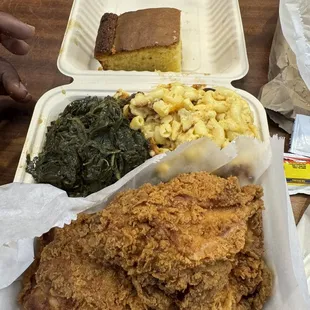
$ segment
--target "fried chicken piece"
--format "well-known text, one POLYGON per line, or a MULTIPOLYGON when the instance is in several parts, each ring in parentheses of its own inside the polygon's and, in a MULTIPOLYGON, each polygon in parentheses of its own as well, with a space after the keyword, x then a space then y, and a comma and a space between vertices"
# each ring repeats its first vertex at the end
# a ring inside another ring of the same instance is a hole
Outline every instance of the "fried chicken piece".
POLYGON ((247 221, 248 228, 246 236, 246 240, 244 248, 237 254, 234 261, 234 265, 230 273, 226 276, 230 280, 218 282, 223 285, 211 290, 203 287, 201 283, 196 286, 191 286, 184 299, 180 304, 180 309, 203 310, 225 309, 236 310, 248 310, 252 309, 259 310, 263 309, 263 305, 271 294, 272 288, 272 277, 270 272, 262 258, 263 250, 262 211, 260 210, 247 221))
POLYGON ((147 309, 168 310, 177 310, 179 309, 176 304, 175 301, 175 297, 167 294, 156 285, 157 284, 153 285, 141 286, 141 283, 134 278, 132 278, 133 285, 134 285, 138 295, 146 306, 147 306, 147 309))
MULTIPOLYGON (((229 275, 233 266, 230 261, 218 261, 216 262, 199 266, 192 270, 192 273, 189 278, 190 282, 185 290, 177 291, 174 288, 173 292, 169 291, 160 281, 150 276, 145 276, 144 280, 141 277, 133 278, 133 283, 140 297, 146 305, 147 305, 152 309, 166 310, 164 309, 189 309, 195 304, 197 300, 201 301, 201 293, 203 293, 207 300, 212 304, 212 298, 218 290, 224 287, 228 284, 229 275), (190 298, 194 299, 188 304, 186 303, 190 298), (194 290, 192 288, 200 288, 194 290)), ((184 280, 189 279, 185 277, 184 280)))
POLYGON ((36 283, 35 277, 35 273, 36 273, 40 263, 40 260, 41 254, 45 246, 47 246, 50 242, 54 240, 54 235, 55 229, 51 229, 50 231, 39 238, 36 238, 35 243, 35 249, 36 247, 35 255, 35 260, 25 272, 24 271, 22 285, 22 290, 19 295, 19 302, 23 302, 26 296, 31 293, 31 292, 34 288, 36 283))
POLYGON ((63 229, 54 229, 53 239, 43 250, 39 258, 38 268, 25 286, 21 296, 21 300, 26 309, 74 309, 159 310, 260 310, 271 292, 272 281, 270 272, 263 262, 262 201, 262 188, 257 186, 240 187, 236 178, 223 179, 206 173, 182 174, 168 183, 155 186, 147 184, 136 190, 130 190, 119 195, 102 211, 92 215, 80 215, 78 220, 63 229))
POLYGON ((160 280, 169 293, 185 290, 195 276, 193 269, 202 264, 206 264, 225 259, 231 259, 244 247, 248 218, 264 206, 260 199, 261 193, 261 188, 253 185, 243 192, 239 186, 236 178, 223 179, 206 173, 193 173, 182 175, 165 184, 154 186, 147 184, 136 190, 128 191, 119 195, 101 214, 100 223, 96 217, 90 222, 91 232, 84 238, 80 240, 80 244, 87 253, 99 261, 110 261, 126 270, 130 276, 138 277, 145 274, 160 280))
POLYGON ((265 302, 272 293, 272 275, 262 258, 264 253, 263 242, 262 211, 259 211, 249 219, 245 246, 236 258, 237 264, 232 273, 231 285, 236 297, 237 309, 255 309, 259 310, 263 308, 265 302))
POLYGON ((29 289, 29 283, 24 285, 24 289, 20 296, 20 300, 23 305, 25 310, 52 310, 75 309, 91 310, 95 309, 118 310, 128 309, 137 310, 143 310, 147 309, 143 304, 137 294, 130 280, 123 270, 115 266, 97 263, 89 258, 89 256, 82 253, 75 241, 77 237, 81 237, 88 229, 87 225, 83 225, 84 220, 92 216, 82 216, 78 221, 62 230, 57 229, 54 233, 54 240, 45 247, 40 255, 38 267, 32 280, 31 289, 29 289))
POLYGON ((36 275, 36 279, 37 283, 31 293, 25 296, 23 300, 24 305, 24 309, 38 310, 49 309, 53 310, 72 309, 96 309, 119 310, 126 309, 142 310, 146 309, 135 292, 131 283, 125 273, 120 269, 93 263, 91 264, 88 259, 82 258, 79 254, 78 258, 71 255, 66 259, 62 257, 57 258, 47 262, 41 263, 36 275))

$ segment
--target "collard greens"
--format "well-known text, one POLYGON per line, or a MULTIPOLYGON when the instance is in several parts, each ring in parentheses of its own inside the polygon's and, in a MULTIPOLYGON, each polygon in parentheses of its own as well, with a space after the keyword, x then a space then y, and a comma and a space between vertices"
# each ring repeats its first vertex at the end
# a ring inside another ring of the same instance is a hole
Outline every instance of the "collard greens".
POLYGON ((31 173, 37 183, 48 183, 67 191, 68 195, 76 197, 86 196, 112 184, 149 158, 149 145, 141 132, 130 129, 128 120, 123 117, 122 106, 126 103, 121 99, 117 99, 108 96, 104 98, 90 97, 72 102, 57 119, 48 127, 46 135, 46 142, 42 152, 31 161, 28 155, 26 172, 31 173))

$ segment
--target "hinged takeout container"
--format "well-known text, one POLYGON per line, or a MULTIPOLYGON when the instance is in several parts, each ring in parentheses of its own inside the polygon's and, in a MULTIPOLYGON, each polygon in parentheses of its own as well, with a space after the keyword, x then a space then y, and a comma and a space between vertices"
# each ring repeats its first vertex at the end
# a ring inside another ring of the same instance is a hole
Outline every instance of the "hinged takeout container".
POLYGON ((123 84, 132 84, 132 77, 142 79, 147 84, 151 81, 158 82, 162 75, 174 77, 183 80, 184 76, 190 75, 203 80, 207 75, 230 82, 244 77, 248 70, 248 63, 238 0, 178 0, 137 0, 133 1, 121 0, 116 1, 108 0, 95 0, 91 1, 75 0, 58 60, 58 67, 61 72, 76 79, 87 76, 104 78, 106 81, 115 77, 123 84), (181 10, 181 37, 183 48, 183 55, 182 74, 161 74, 150 72, 129 72, 97 71, 102 66, 93 58, 93 52, 98 29, 102 15, 106 12, 112 12, 119 15, 127 11, 134 11, 140 9, 153 8, 158 7, 173 7, 181 10))
POLYGON ((254 115, 256 125, 260 128, 262 139, 267 140, 269 136, 267 120, 264 108, 256 98, 247 92, 232 87, 231 82, 245 76, 248 70, 248 62, 244 36, 238 0, 146 0, 137 0, 133 1, 121 0, 116 1, 108 0, 75 0, 74 2, 58 59, 58 68, 64 74, 73 78, 73 83, 53 89, 43 95, 36 105, 15 177, 14 181, 32 183, 33 179, 25 170, 27 153, 34 157, 40 152, 44 143, 46 128, 71 101, 86 96, 101 96, 112 95, 120 88, 128 92, 147 91, 159 84, 168 83, 176 81, 191 85, 196 84, 206 84, 210 86, 223 86, 234 89, 238 93, 248 102, 254 115), (106 12, 113 12, 117 14, 151 7, 173 7, 181 10, 181 36, 183 52, 182 73, 106 71, 100 70, 100 63, 93 57, 97 32, 102 15, 106 12))
MULTIPOLYGON (((64 74, 73 78, 73 83, 51 90, 42 96, 36 105, 15 177, 15 182, 33 183, 32 177, 25 172, 27 154, 33 157, 41 151, 44 143, 46 130, 51 121, 55 120, 68 104, 74 100, 87 96, 101 96, 112 95, 121 88, 128 92, 147 91, 158 84, 178 81, 189 85, 202 83, 211 86, 224 86, 235 90, 248 102, 255 118, 255 124, 260 128, 262 140, 269 144, 269 133, 265 110, 259 101, 246 91, 233 88, 231 82, 246 75, 248 68, 248 62, 238 0, 99 0, 75 0, 74 2, 58 60, 58 68, 64 74), (183 57, 183 73, 103 71, 99 70, 100 64, 92 57, 100 18, 106 12, 119 13, 152 7, 173 7, 182 10, 181 18, 183 57)), ((278 141, 275 154, 277 154, 262 181, 265 195, 264 230, 266 236, 265 245, 267 262, 275 273, 274 289, 275 293, 266 305, 266 309, 281 309, 288 310, 297 305, 298 309, 307 309, 305 298, 304 273, 298 246, 298 242, 289 199, 287 195, 281 159, 283 142, 278 141), (274 305, 284 305, 279 308, 274 305)), ((8 299, 14 299, 18 288, 11 286, 4 293, 8 299)), ((9 309, 15 310, 15 306, 9 309)))

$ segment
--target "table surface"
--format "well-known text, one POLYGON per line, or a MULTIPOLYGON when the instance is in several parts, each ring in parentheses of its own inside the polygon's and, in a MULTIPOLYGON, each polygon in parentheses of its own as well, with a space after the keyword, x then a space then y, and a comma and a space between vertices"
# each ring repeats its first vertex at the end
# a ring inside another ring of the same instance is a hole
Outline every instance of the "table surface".
MULTIPOLYGON (((34 100, 30 103, 17 103, 8 98, 0 96, 0 185, 12 182, 36 101, 48 90, 61 85, 70 83, 70 78, 64 76, 58 71, 56 62, 73 0, 2 0, 0 4, 0 10, 13 14, 18 18, 36 27, 36 37, 29 42, 32 47, 30 53, 25 56, 13 56, 0 47, 0 55, 10 61, 18 70, 19 74, 33 96, 34 100)), ((261 88, 267 81, 268 66, 270 49, 278 17, 278 0, 253 1, 249 0, 239 0, 243 22, 250 67, 249 73, 242 79, 233 83, 237 87, 245 90, 257 97, 261 88)), ((310 202, 310 198, 303 195, 298 195, 291 198, 295 218, 297 223, 310 202)), ((274 125, 270 124, 270 134, 277 133, 288 138, 286 134, 274 125)))

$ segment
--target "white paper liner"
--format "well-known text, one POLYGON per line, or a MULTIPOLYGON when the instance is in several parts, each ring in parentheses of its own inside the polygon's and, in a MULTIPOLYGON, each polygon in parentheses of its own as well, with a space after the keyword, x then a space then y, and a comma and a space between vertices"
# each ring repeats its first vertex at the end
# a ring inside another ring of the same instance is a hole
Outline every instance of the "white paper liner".
MULTIPOLYGON (((275 277, 274 292, 264 309, 271 310, 279 309, 287 310, 296 309, 303 310, 310 309, 310 299, 307 293, 307 284, 300 250, 297 238, 297 234, 286 186, 283 168, 283 156, 284 140, 276 138, 271 139, 272 162, 267 171, 263 168, 251 169, 262 166, 262 160, 267 159, 265 165, 267 169, 270 150, 267 144, 241 137, 239 142, 232 144, 226 149, 221 150, 205 138, 182 146, 174 152, 154 158, 130 173, 118 182, 107 188, 86 198, 68 198, 62 191, 41 185, 27 185, 28 187, 21 196, 19 191, 15 193, 15 206, 19 211, 18 222, 15 217, 17 212, 10 213, 7 208, 4 214, 2 210, 2 199, 6 196, 0 187, 0 219, 6 217, 5 226, 0 228, 2 241, 14 236, 15 240, 38 236, 48 230, 46 224, 52 212, 55 222, 50 227, 55 226, 56 223, 62 225, 71 218, 75 218, 77 213, 90 206, 92 211, 103 208, 117 191, 137 187, 146 182, 156 183, 179 172, 199 171, 203 169, 218 170, 225 166, 236 173, 241 176, 244 183, 250 183, 255 180, 264 187, 265 208, 263 221, 265 237, 266 261, 273 271, 275 277), (252 150, 252 157, 250 152, 243 158, 245 167, 250 167, 249 173, 240 173, 230 162, 238 159, 238 146, 247 144, 249 150, 252 150), (53 207, 52 201, 62 204, 66 211, 62 211, 57 207, 53 209, 46 208, 49 202, 53 207), (48 195, 47 205, 42 189, 54 192, 54 200, 48 195), (24 221, 32 223, 25 231, 20 227, 24 221), (13 229, 18 226, 18 233, 7 232, 5 228, 13 229), (263 151, 258 157, 255 155, 260 147, 263 151), (42 216, 42 226, 39 220, 40 211, 42 216), (64 214, 64 218, 56 215, 60 212, 64 214), (164 169, 160 168, 163 164, 169 164, 164 169), (34 211, 36 214, 32 220, 31 215, 34 211), (38 205, 46 203, 45 208, 38 205), (27 201, 28 207, 22 207, 27 201), (35 200, 35 205, 28 202, 35 200), (41 188, 32 192, 28 190, 41 188), (28 199, 27 195, 33 198, 28 199)), ((0 291, 0 305, 5 305, 5 309, 17 310, 16 301, 19 281, 0 291)), ((7 277, 0 277, 0 285, 4 287, 16 279, 17 271, 11 278, 4 265, 1 265, 0 274, 7 277)), ((5 192, 8 193, 16 184, 12 184, 5 187, 5 192)), ((15 267, 21 274, 23 269, 21 264, 15 267)), ((0 250, 0 261, 4 261, 2 255, 0 250)), ((29 264, 33 258, 29 256, 29 264)), ((12 259, 19 260, 13 255, 12 259)), ((17 184, 21 188, 25 185, 17 184)))
POLYGON ((85 198, 68 198, 66 192, 50 185, 13 183, 0 187, 0 246, 0 289, 8 286, 20 276, 33 260, 33 251, 22 251, 21 245, 15 241, 30 239, 40 236, 54 227, 62 227, 76 218, 77 214, 84 211, 91 212, 102 209, 117 192, 138 187, 147 182, 155 184, 162 180, 157 168, 161 163, 165 163, 166 159, 173 159, 173 168, 175 173, 195 171, 207 171, 212 172, 231 161, 236 155, 236 150, 233 144, 222 150, 209 139, 205 138, 181 145, 177 150, 168 154, 162 154, 150 159, 126 175, 116 183, 104 189, 85 198), (189 150, 194 151, 195 157, 187 157, 189 150), (15 265, 14 272, 11 272, 11 265, 13 261, 15 265))
POLYGON ((310 244, 309 240, 310 232, 310 207, 309 205, 302 217, 297 227, 298 234, 299 240, 301 246, 303 259, 304 263, 308 286, 308 290, 310 295, 310 244))
POLYGON ((284 139, 273 138, 271 138, 272 160, 271 164, 267 171, 263 176, 261 180, 264 190, 265 211, 263 213, 263 220, 265 240, 266 261, 268 265, 274 272, 274 288, 272 297, 265 306, 264 310, 289 310, 294 309, 303 310, 310 309, 310 297, 308 293, 305 272, 300 247, 298 240, 296 227, 289 197, 287 190, 287 186, 283 166, 283 161, 284 139))

